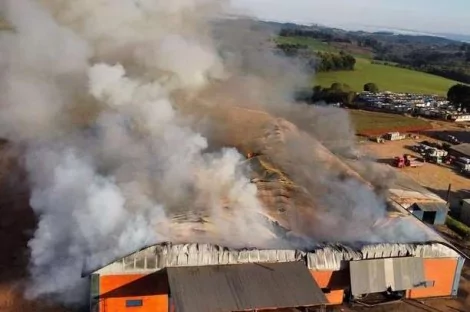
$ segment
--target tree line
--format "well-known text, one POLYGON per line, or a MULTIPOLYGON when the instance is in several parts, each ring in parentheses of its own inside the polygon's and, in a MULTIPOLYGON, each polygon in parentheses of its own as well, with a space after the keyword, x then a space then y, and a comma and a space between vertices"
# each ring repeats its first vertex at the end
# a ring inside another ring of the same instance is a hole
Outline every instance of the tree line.
POLYGON ((334 42, 353 43, 349 38, 341 37, 325 31, 321 30, 306 30, 294 28, 285 28, 280 31, 279 35, 286 37, 307 37, 317 39, 328 42, 334 42))
MULTIPOLYGON (((342 83, 335 82, 329 87, 323 87, 319 85, 314 86, 312 90, 312 94, 309 100, 312 103, 324 102, 327 103, 340 103, 347 106, 353 106, 355 103, 358 94, 354 90, 353 92, 349 85, 342 83)), ((375 83, 371 82, 365 84, 363 88, 364 91, 374 92, 375 93, 380 91, 378 87, 375 83)))
POLYGON ((350 54, 341 51, 340 53, 320 52, 312 52, 307 45, 299 44, 278 44, 277 46, 279 50, 281 50, 283 54, 289 57, 296 57, 304 61, 310 69, 312 69, 318 72, 343 71, 353 71, 357 60, 350 54))

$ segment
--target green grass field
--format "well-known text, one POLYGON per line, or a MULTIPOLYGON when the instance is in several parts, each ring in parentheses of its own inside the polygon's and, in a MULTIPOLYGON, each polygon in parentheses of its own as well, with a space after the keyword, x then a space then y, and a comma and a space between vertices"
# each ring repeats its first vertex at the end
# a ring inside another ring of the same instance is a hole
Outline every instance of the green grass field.
POLYGON ((280 36, 275 39, 276 43, 281 44, 300 44, 308 46, 312 51, 337 52, 339 52, 337 49, 328 44, 312 38, 300 37, 286 37, 280 36))
MULTIPOLYGON (((350 85, 353 91, 362 91, 365 83, 374 82, 379 86, 380 90, 396 92, 422 93, 431 94, 446 95, 449 88, 458 82, 437 76, 421 72, 396 67, 382 64, 372 64, 364 54, 358 54, 360 51, 350 51, 356 58, 357 62, 354 71, 321 72, 316 75, 313 80, 314 85, 321 85, 328 88, 334 82, 344 83, 350 85)), ((307 45, 312 51, 339 52, 339 49, 331 45, 312 38, 302 37, 277 37, 275 42, 289 44, 300 44, 307 45)), ((354 50, 351 46, 345 50, 354 50)))
POLYGON ((428 121, 420 119, 403 116, 401 115, 367 111, 357 110, 348 110, 352 122, 355 127, 357 133, 366 133, 368 132, 378 134, 393 131, 401 131, 405 132, 409 128, 430 127, 430 123, 428 121))
POLYGON ((314 84, 327 87, 336 82, 348 84, 355 91, 362 91, 365 83, 372 82, 376 83, 380 89, 385 91, 418 93, 446 95, 449 88, 457 82, 445 78, 416 71, 386 65, 372 64, 369 60, 358 58, 354 71, 345 71, 318 73, 314 78, 314 84))

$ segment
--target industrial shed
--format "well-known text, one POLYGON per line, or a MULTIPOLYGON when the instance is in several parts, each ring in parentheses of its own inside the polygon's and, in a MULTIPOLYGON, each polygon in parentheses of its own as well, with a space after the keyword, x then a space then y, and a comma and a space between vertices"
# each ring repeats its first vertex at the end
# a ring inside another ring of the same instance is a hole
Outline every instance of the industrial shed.
POLYGON ((403 228, 416 232, 416 242, 379 243, 320 244, 310 250, 288 249, 273 250, 267 249, 234 249, 208 244, 178 244, 164 243, 148 247, 111 263, 103 268, 84 271, 83 275, 91 278, 91 312, 120 311, 163 311, 229 311, 272 310, 290 307, 312 307, 325 305, 338 305, 370 293, 392 292, 406 298, 448 297, 457 295, 461 271, 466 257, 433 230, 412 216, 393 218, 377 225, 384 231, 392 231, 397 237, 403 228))
POLYGON ((440 225, 445 224, 449 208, 448 204, 444 202, 430 202, 426 203, 416 203, 411 206, 408 210, 416 217, 426 223, 434 225, 440 225))

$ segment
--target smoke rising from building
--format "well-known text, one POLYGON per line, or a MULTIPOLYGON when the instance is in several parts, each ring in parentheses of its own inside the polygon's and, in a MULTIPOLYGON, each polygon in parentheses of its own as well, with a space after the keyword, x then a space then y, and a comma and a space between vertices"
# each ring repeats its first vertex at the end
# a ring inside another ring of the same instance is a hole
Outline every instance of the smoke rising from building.
MULTIPOLYGON (((235 247, 268 247, 285 242, 274 241, 266 224, 258 219, 265 209, 257 196, 257 188, 248 178, 249 168, 243 164, 244 157, 236 150, 219 142, 225 148, 218 148, 209 139, 212 131, 226 121, 212 120, 209 113, 214 106, 225 108, 236 106, 262 110, 295 123, 303 132, 286 143, 289 149, 288 166, 293 180, 305 186, 318 200, 318 204, 331 210, 319 210, 317 220, 329 228, 337 217, 345 229, 334 238, 345 241, 352 232, 360 239, 367 239, 370 232, 356 232, 360 226, 385 212, 383 201, 368 188, 352 178, 342 179, 337 171, 326 168, 321 153, 306 149, 297 141, 312 133, 329 147, 340 151, 353 147, 347 116, 340 115, 329 132, 329 123, 318 124, 309 117, 321 118, 330 111, 291 105, 291 91, 304 83, 306 76, 290 62, 273 54, 269 47, 262 44, 266 38, 250 28, 246 21, 234 21, 236 28, 217 26, 229 8, 227 1, 209 0, 118 0, 108 1, 80 0, 4 0, 0 9, 16 31, 0 33, 0 90, 1 94, 0 135, 25 147, 25 162, 31 185, 31 205, 39 218, 38 227, 30 243, 32 284, 27 293, 29 297, 56 295, 64 302, 74 303, 84 298, 76 294, 81 288, 80 272, 85 260, 91 266, 97 266, 147 245, 161 241, 183 242, 192 240, 235 247), (182 226, 173 220, 182 216, 211 221, 205 233, 195 234, 201 222, 182 226), (209 116, 209 126, 199 129, 200 116, 209 116), (342 120, 345 126, 340 132, 336 126, 342 120)), ((312 137, 312 148, 325 149, 312 137)), ((315 225, 307 219, 303 228, 310 228, 315 225)))

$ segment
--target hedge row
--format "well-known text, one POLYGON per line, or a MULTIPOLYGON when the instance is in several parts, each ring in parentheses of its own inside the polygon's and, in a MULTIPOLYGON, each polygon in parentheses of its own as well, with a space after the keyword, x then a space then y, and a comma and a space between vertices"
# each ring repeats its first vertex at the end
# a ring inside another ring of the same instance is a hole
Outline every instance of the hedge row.
POLYGON ((447 216, 446 223, 447 227, 455 232, 460 235, 464 237, 470 237, 470 227, 467 226, 461 222, 449 216, 447 216))

